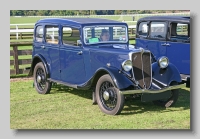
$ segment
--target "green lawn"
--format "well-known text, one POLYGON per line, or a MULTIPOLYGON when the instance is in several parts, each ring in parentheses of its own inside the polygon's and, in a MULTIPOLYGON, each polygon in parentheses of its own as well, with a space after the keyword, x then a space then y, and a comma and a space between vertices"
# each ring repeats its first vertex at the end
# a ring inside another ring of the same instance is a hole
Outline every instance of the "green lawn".
POLYGON ((115 116, 107 115, 101 112, 97 105, 92 105, 92 98, 91 91, 84 91, 66 87, 62 85, 53 85, 52 89, 50 94, 44 95, 38 94, 33 87, 33 80, 25 80, 21 81, 10 82, 10 128, 13 129, 190 129, 190 89, 186 88, 182 88, 180 91, 180 96, 178 101, 175 106, 165 109, 154 105, 150 102, 143 103, 139 100, 130 99, 130 98, 125 101, 125 105, 120 115, 115 116))

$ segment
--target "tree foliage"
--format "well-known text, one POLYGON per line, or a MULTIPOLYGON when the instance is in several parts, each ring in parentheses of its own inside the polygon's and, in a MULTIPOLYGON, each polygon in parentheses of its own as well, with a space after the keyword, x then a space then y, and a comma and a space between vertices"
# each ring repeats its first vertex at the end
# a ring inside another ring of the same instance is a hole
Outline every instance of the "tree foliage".
POLYGON ((186 10, 10 10, 10 16, 57 16, 78 15, 113 15, 130 14, 141 14, 158 13, 164 13, 169 12, 167 13, 184 12, 189 12, 186 10))

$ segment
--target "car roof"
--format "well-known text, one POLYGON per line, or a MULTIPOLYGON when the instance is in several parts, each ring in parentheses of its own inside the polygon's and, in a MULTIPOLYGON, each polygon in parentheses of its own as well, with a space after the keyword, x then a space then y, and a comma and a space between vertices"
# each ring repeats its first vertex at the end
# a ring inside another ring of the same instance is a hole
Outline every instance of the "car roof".
POLYGON ((142 18, 141 17, 138 21, 138 22, 145 21, 154 21, 158 20, 163 21, 173 21, 184 22, 188 22, 189 24, 190 20, 190 16, 150 16, 142 18))
POLYGON ((64 23, 63 24, 65 23, 77 25, 88 24, 95 24, 100 23, 101 25, 101 23, 105 24, 109 23, 107 24, 116 24, 114 23, 121 24, 126 24, 126 23, 118 21, 108 19, 98 18, 43 18, 45 19, 41 19, 36 22, 39 23, 43 23, 47 22, 54 23, 62 23, 60 24, 64 23))

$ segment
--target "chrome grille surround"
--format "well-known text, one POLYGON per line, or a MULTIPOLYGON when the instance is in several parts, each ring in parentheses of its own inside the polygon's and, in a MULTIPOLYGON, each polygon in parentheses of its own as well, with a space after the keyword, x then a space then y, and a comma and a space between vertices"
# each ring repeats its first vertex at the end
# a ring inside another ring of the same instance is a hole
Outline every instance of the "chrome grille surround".
POLYGON ((137 86, 138 84, 141 89, 149 89, 151 87, 152 79, 152 75, 151 58, 151 52, 142 48, 138 49, 136 49, 136 50, 129 53, 129 57, 132 62, 133 65, 132 70, 132 78, 135 82, 137 86))

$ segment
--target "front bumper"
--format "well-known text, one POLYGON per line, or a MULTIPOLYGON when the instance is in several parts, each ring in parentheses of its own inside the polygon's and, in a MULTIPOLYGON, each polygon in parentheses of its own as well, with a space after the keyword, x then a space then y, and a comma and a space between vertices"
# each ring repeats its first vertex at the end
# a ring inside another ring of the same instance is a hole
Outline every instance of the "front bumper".
POLYGON ((190 88, 190 75, 179 74, 181 75, 182 82, 183 81, 185 84, 186 82, 186 87, 190 88))
POLYGON ((120 91, 120 93, 125 95, 128 94, 137 94, 141 93, 144 94, 142 93, 156 94, 164 92, 171 90, 177 89, 185 87, 185 84, 178 84, 180 85, 175 85, 166 87, 161 89, 148 89, 150 90, 146 89, 132 90, 126 90, 120 91))

